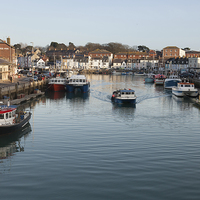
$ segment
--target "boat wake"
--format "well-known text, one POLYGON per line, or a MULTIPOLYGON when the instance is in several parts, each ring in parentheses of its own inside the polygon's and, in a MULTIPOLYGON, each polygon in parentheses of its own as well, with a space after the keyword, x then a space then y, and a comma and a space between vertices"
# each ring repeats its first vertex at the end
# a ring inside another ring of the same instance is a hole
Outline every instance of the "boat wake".
POLYGON ((140 96, 138 95, 136 103, 138 104, 146 100, 157 98, 171 96, 171 94, 167 93, 169 94, 157 94, 159 95, 148 94, 140 96))

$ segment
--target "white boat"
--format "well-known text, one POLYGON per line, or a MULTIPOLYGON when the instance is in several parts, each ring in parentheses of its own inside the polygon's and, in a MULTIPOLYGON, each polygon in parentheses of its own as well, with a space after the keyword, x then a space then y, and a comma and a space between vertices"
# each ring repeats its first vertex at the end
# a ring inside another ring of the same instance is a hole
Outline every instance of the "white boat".
POLYGON ((86 75, 72 75, 69 79, 66 84, 66 88, 67 92, 75 92, 76 89, 78 89, 83 93, 88 92, 90 87, 90 83, 85 76, 86 75))
POLYGON ((31 113, 30 112, 20 111, 17 112, 17 111, 16 107, 8 106, 0 106, 0 135, 8 134, 13 132, 25 126, 29 121, 31 117, 31 113))
POLYGON ((159 74, 157 75, 155 75, 155 80, 154 81, 155 85, 164 85, 164 84, 166 77, 165 75, 159 74))
POLYGON ((177 86, 179 82, 180 84, 181 80, 182 79, 179 79, 177 75, 170 75, 169 78, 166 78, 164 84, 165 89, 172 89, 172 88, 177 86))
POLYGON ((112 95, 111 100, 116 103, 121 104, 127 103, 131 104, 135 104, 136 102, 136 98, 137 98, 134 90, 130 89, 121 89, 114 91, 112 95))
POLYGON ((182 97, 186 96, 193 97, 197 97, 198 95, 198 88, 197 90, 194 86, 194 83, 184 82, 179 82, 177 86, 172 88, 172 94, 176 95, 178 97, 182 97))

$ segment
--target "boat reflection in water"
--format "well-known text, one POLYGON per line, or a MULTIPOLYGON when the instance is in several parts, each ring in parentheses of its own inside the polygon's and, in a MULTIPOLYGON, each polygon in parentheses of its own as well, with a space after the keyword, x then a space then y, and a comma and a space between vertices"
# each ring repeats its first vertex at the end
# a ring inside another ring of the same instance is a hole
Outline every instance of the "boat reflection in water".
POLYGON ((85 93, 79 92, 75 93, 68 93, 66 94, 66 98, 72 100, 76 101, 77 100, 85 100, 89 99, 89 94, 91 93, 87 92, 85 93))
POLYGON ((64 98, 66 94, 66 92, 64 91, 56 91, 58 92, 51 91, 47 91, 46 93, 46 97, 53 100, 60 100, 64 98))
POLYGON ((19 152, 23 152, 24 150, 24 141, 22 146, 21 142, 22 144, 21 140, 23 136, 24 140, 31 132, 32 131, 30 123, 29 123, 21 129, 12 133, 13 134, 3 135, 5 136, 0 136, 0 160, 9 158, 9 157, 14 155, 14 153, 19 152))
POLYGON ((113 116, 117 117, 114 119, 118 121, 123 121, 127 123, 130 122, 132 122, 134 120, 134 116, 136 108, 136 104, 129 105, 123 104, 114 104, 113 102, 112 112, 113 110, 113 116))

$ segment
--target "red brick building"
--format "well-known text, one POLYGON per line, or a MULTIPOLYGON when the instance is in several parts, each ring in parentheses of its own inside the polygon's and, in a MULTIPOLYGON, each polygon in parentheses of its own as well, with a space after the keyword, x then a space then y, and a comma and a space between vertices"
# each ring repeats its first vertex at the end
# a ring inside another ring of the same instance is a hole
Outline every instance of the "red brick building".
POLYGON ((163 59, 175 58, 180 57, 184 57, 185 55, 185 51, 175 46, 169 46, 164 48, 163 49, 163 59))
POLYGON ((118 53, 114 55, 114 59, 120 59, 124 60, 129 59, 145 59, 143 58, 147 59, 149 56, 150 55, 146 52, 121 52, 123 53, 118 53))
POLYGON ((10 45, 10 38, 7 38, 7 42, 0 39, 0 58, 1 58, 10 62, 10 63, 14 63, 15 61, 15 48, 10 45))
POLYGON ((186 57, 200 57, 200 52, 198 51, 187 51, 186 53, 186 57))
POLYGON ((103 58, 104 56, 111 57, 112 57, 112 53, 106 50, 101 50, 97 49, 97 50, 91 52, 90 51, 88 55, 92 58, 96 57, 103 58))

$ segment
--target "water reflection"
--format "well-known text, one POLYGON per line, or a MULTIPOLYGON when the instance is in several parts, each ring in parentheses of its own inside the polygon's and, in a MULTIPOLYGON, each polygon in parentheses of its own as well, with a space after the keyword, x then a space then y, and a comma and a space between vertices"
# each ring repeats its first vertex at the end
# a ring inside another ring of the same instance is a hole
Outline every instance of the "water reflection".
POLYGON ((182 110, 191 109, 193 105, 193 103, 192 103, 190 98, 188 97, 178 97, 174 95, 172 95, 173 102, 177 104, 180 108, 182 110))
POLYGON ((29 134, 31 133, 32 129, 31 130, 31 126, 28 122, 28 124, 20 130, 16 131, 11 134, 2 136, 0 138, 0 160, 9 158, 9 157, 14 155, 14 153, 19 152, 23 152, 24 150, 24 144, 23 142, 23 146, 21 141, 23 137, 24 139, 26 139, 29 134))
POLYGON ((46 93, 46 97, 53 100, 60 100, 64 98, 66 94, 64 91, 59 91, 55 92, 53 91, 49 91, 47 92, 46 93))
POLYGON ((113 114, 113 116, 117 117, 115 119, 118 121, 125 121, 126 123, 130 121, 131 123, 134 119, 134 114, 136 109, 136 105, 135 104, 129 105, 123 104, 119 105, 121 104, 113 104, 112 108, 113 114))
POLYGON ((66 94, 66 98, 70 100, 71 101, 80 101, 87 100, 89 97, 90 93, 89 92, 85 93, 78 92, 76 93, 68 93, 66 94))

